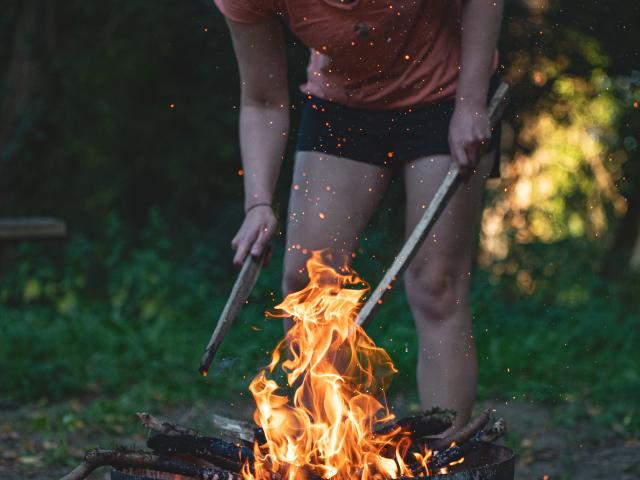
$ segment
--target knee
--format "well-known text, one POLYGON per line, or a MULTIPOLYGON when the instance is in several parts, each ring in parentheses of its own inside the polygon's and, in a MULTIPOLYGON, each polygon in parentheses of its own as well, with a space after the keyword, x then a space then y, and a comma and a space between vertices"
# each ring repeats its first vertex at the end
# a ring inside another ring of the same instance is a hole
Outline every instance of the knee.
POLYGON ((446 265, 425 264, 421 265, 413 265, 406 272, 404 278, 408 300, 416 321, 425 322, 441 323, 456 317, 456 312, 464 308, 468 308, 469 273, 461 273, 446 265))
POLYGON ((282 287, 283 294, 285 295, 302 290, 308 283, 309 279, 304 264, 300 265, 286 265, 283 272, 282 287))

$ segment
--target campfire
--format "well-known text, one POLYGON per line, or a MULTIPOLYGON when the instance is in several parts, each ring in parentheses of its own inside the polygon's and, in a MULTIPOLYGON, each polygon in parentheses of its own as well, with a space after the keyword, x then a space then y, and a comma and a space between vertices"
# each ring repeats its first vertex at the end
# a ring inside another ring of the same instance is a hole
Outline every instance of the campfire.
POLYGON ((472 478, 513 478, 513 454, 506 449, 490 444, 505 432, 505 423, 501 419, 489 426, 491 412, 487 409, 463 428, 452 431, 454 412, 437 409, 412 417, 397 420, 387 404, 386 391, 396 370, 388 354, 373 342, 356 320, 368 287, 348 266, 337 270, 327 264, 317 251, 307 262, 310 283, 303 290, 290 294, 270 316, 292 318, 293 326, 273 351, 270 363, 254 378, 249 387, 256 404, 253 430, 231 420, 217 423, 238 437, 236 443, 202 435, 188 428, 161 421, 147 414, 139 414, 143 424, 153 432, 147 444, 151 451, 133 451, 125 449, 88 451, 84 462, 62 480, 82 479, 98 466, 109 465, 115 467, 113 479, 176 478, 266 480, 354 480, 379 480, 422 477, 435 478, 445 475, 455 477, 458 472, 487 469, 493 472, 501 465, 503 477, 482 475, 472 478))
MULTIPOLYGON (((254 443, 254 463, 243 465, 242 474, 246 480, 267 480, 274 474, 283 479, 328 478, 347 480, 358 478, 365 480, 402 477, 429 476, 436 467, 428 465, 433 453, 429 447, 415 448, 409 433, 398 426, 383 431, 382 426, 394 418, 385 402, 385 392, 396 369, 387 353, 376 345, 356 321, 360 304, 367 289, 363 281, 345 266, 342 274, 324 263, 320 253, 315 252, 306 264, 310 280, 306 288, 290 295, 278 307, 280 316, 293 318, 293 326, 274 351, 270 365, 255 378, 249 387, 257 405, 254 418, 265 439, 254 443), (293 390, 290 396, 282 395, 283 388, 268 376, 279 367, 285 373, 288 387, 293 390)), ((439 473, 446 473, 448 464, 438 468, 439 473)), ((461 456, 454 464, 465 461, 461 456)))

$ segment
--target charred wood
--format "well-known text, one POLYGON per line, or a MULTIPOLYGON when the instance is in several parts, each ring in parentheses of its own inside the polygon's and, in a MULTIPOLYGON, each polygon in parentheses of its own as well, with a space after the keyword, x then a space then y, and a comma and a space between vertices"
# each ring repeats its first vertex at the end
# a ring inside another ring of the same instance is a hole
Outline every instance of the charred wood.
POLYGON ((433 440, 434 441, 428 443, 429 448, 435 451, 443 449, 455 442, 457 444, 461 444, 472 438, 476 433, 484 428, 489 421, 491 413, 491 409, 485 409, 481 414, 474 418, 462 428, 445 437, 433 440))
POLYGON ((164 455, 190 455, 207 461, 227 470, 235 472, 239 472, 243 464, 248 461, 252 463, 254 458, 252 451, 244 446, 224 441, 216 438, 197 435, 174 435, 158 434, 149 438, 146 445, 156 453, 164 455))
POLYGON ((413 438, 418 439, 428 436, 436 435, 446 430, 452 426, 456 415, 455 411, 435 407, 419 415, 402 418, 390 425, 377 430, 375 434, 383 434, 388 433, 399 427, 406 432, 410 432, 413 438))
POLYGON ((61 480, 81 480, 86 478, 97 468, 107 466, 119 469, 146 469, 187 476, 202 480, 240 480, 241 478, 238 474, 218 469, 200 466, 195 464, 156 455, 146 452, 119 449, 115 450, 102 450, 96 449, 86 453, 84 461, 70 473, 61 478, 61 480))
POLYGON ((429 463, 429 467, 431 471, 436 471, 441 468, 449 465, 453 462, 458 461, 467 456, 473 451, 482 447, 502 436, 506 431, 506 425, 503 419, 499 419, 488 429, 479 431, 469 440, 461 444, 450 447, 442 451, 435 453, 429 463))
POLYGON ((245 442, 249 445, 252 445, 256 429, 253 423, 233 419, 217 414, 213 414, 211 417, 214 428, 215 427, 225 434, 236 439, 239 439, 245 442))
POLYGON ((145 412, 138 412, 136 415, 144 426, 150 430, 158 434, 169 435, 193 435, 195 436, 199 434, 196 430, 159 419, 145 412))

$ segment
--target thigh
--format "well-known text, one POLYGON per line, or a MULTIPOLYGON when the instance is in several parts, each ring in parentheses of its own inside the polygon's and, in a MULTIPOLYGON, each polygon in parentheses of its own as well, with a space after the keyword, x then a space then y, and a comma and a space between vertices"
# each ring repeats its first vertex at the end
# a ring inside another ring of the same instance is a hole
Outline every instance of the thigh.
MULTIPOLYGON (((476 172, 468 182, 459 185, 411 264, 409 275, 414 280, 421 278, 425 282, 430 278, 443 280, 449 275, 462 274, 468 277, 475 238, 486 180, 492 169, 494 154, 487 154, 481 158, 476 172)), ((450 166, 451 160, 449 156, 433 156, 413 161, 405 166, 404 173, 406 187, 407 205, 406 227, 408 236, 418 222, 445 176, 450 166)))
POLYGON ((307 281, 304 263, 310 251, 325 249, 331 252, 336 263, 340 264, 351 257, 360 235, 385 192, 391 176, 390 170, 382 167, 316 152, 305 152, 296 153, 295 164, 287 220, 285 263, 285 290, 295 288, 293 284, 307 281))

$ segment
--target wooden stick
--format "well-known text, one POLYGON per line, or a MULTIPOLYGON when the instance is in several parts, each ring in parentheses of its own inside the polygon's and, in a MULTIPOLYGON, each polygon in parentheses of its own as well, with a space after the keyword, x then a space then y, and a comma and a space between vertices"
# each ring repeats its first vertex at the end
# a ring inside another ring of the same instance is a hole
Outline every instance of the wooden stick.
POLYGON ((138 412, 136 415, 144 426, 150 430, 158 434, 169 435, 196 435, 200 434, 196 430, 159 419, 146 412, 138 412))
POLYGON ((454 462, 459 460, 463 457, 467 456, 473 451, 485 445, 494 441, 506 433, 506 424, 503 419, 498 419, 489 429, 478 431, 473 438, 460 445, 456 445, 436 453, 429 462, 429 467, 431 471, 436 471, 440 468, 445 467, 454 462))
POLYGON ((480 433, 479 437, 479 441, 487 443, 490 443, 494 441, 498 438, 502 436, 506 433, 506 422, 502 419, 498 419, 490 428, 485 430, 480 433))
POLYGON ((220 316, 216 327, 205 350, 201 360, 199 370, 202 375, 206 376, 214 356, 226 334, 230 328, 239 312, 247 300, 257 280, 264 261, 265 253, 259 257, 248 255, 243 265, 231 292, 228 300, 220 316))
MULTIPOLYGON (((358 324, 365 329, 382 302, 382 298, 387 291, 391 289, 392 285, 402 274, 443 211, 445 206, 456 190, 460 182, 459 170, 456 164, 452 164, 443 181, 425 212, 406 241, 393 263, 360 311, 357 320, 358 324)), ((509 89, 509 85, 503 82, 499 86, 490 101, 488 107, 488 112, 492 128, 498 123, 506 107, 506 99, 509 89)))
MULTIPOLYGON (((213 413, 211 416, 213 426, 231 437, 247 442, 252 444, 257 426, 249 422, 234 419, 213 413)), ((143 425, 154 433, 168 435, 200 435, 197 430, 160 419, 146 412, 138 412, 137 415, 143 425)))
POLYGON ((166 421, 160 419, 145 412, 140 412, 136 414, 143 424, 155 434, 147 440, 147 446, 157 453, 168 454, 187 454, 204 459, 226 469, 233 471, 234 465, 230 465, 229 462, 238 463, 243 463, 245 459, 253 461, 252 442, 244 441, 231 443, 214 437, 202 435, 196 430, 166 421))
POLYGON ((405 432, 409 432, 414 439, 418 440, 427 436, 437 435, 451 427, 455 418, 455 412, 452 410, 447 410, 436 407, 418 415, 402 418, 391 424, 375 431, 376 435, 388 433, 399 427, 405 432))
POLYGON ((213 426, 226 433, 236 438, 238 438, 244 441, 253 443, 256 427, 255 425, 250 423, 233 419, 216 414, 213 414, 211 418, 213 426))
POLYGON ((429 444, 429 448, 433 450, 440 450, 447 447, 453 443, 461 444, 472 438, 477 432, 483 429, 490 419, 491 409, 485 409, 481 414, 474 418, 462 428, 445 437, 435 440, 429 444))
POLYGON ((151 437, 147 440, 147 445, 154 453, 162 455, 186 455, 205 460, 210 463, 231 472, 239 472, 243 464, 247 461, 253 463, 254 457, 252 450, 241 445, 229 443, 222 440, 211 437, 187 435, 165 435, 159 434, 151 437))
POLYGON ((81 480, 87 478, 92 471, 103 466, 111 466, 118 469, 140 468, 187 476, 203 480, 241 480, 240 475, 226 471, 212 468, 199 466, 191 463, 159 456, 147 452, 124 450, 104 450, 96 449, 86 453, 84 461, 68 474, 64 476, 59 480, 81 480))

